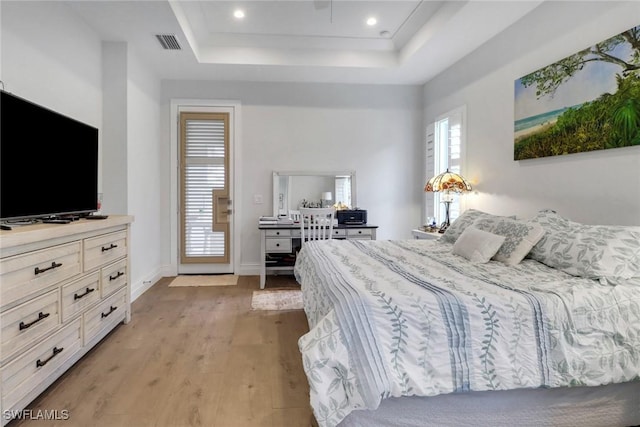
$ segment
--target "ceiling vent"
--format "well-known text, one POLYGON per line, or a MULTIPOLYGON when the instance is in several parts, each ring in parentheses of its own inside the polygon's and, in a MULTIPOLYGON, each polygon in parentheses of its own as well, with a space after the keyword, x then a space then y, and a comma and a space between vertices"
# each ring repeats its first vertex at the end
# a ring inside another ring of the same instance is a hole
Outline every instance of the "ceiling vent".
POLYGON ((181 47, 175 35, 171 34, 157 34, 156 37, 162 46, 166 50, 181 50, 181 47))

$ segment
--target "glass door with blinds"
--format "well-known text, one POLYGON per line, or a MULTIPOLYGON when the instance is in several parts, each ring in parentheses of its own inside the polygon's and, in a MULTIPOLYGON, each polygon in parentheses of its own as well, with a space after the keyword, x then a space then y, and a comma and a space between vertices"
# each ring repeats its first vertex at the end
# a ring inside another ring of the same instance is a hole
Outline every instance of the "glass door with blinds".
POLYGON ((229 176, 230 153, 229 132, 229 113, 180 112, 180 254, 179 273, 233 273, 230 253, 232 212, 229 176))

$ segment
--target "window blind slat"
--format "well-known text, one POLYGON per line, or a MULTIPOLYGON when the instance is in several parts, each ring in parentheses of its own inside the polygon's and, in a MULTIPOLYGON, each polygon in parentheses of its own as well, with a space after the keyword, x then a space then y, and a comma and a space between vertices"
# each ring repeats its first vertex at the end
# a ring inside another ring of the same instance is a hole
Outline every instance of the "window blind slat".
MULTIPOLYGON (((426 166, 425 168, 426 172, 425 185, 431 177, 435 176, 435 160, 436 156, 435 149, 435 123, 432 123, 427 126, 426 135, 425 151, 426 157, 426 166)), ((426 224, 428 217, 434 216, 435 208, 435 198, 433 194, 425 193, 426 204, 425 209, 426 214, 423 222, 426 224)))

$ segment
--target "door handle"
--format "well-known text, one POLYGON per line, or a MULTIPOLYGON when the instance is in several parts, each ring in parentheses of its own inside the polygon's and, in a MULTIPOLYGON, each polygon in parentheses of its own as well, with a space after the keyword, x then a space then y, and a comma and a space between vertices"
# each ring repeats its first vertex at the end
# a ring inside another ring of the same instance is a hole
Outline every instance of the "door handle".
POLYGON ((213 218, 212 231, 228 231, 229 223, 229 215, 231 214, 232 210, 228 208, 230 201, 226 190, 212 190, 213 206, 213 218))

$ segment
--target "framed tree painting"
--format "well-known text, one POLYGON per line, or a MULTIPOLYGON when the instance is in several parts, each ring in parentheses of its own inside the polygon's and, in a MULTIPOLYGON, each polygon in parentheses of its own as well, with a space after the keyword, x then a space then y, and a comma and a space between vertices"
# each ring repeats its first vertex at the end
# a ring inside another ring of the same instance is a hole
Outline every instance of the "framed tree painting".
POLYGON ((640 146, 640 25, 619 34, 527 75, 515 81, 514 160, 520 160, 631 146, 640 146))

